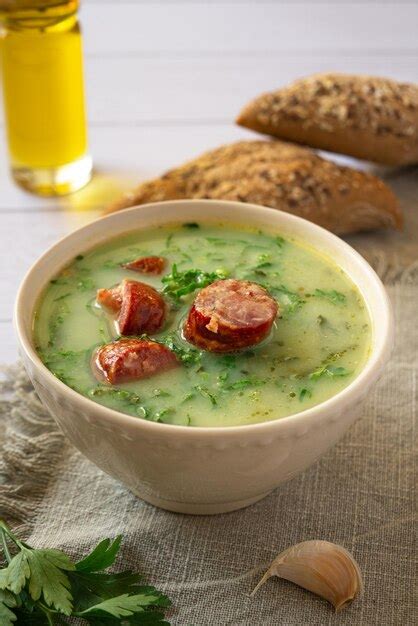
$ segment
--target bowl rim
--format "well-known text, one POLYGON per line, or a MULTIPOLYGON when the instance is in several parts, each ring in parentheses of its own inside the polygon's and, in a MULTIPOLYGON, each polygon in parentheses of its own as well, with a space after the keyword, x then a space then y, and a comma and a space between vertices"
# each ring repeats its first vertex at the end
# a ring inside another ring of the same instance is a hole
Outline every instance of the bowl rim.
MULTIPOLYGON (((155 422, 121 412, 102 405, 72 389, 56 377, 51 372, 42 361, 33 345, 32 332, 28 332, 22 316, 23 306, 27 297, 25 292, 33 274, 37 271, 39 265, 60 248, 64 242, 77 237, 79 233, 94 227, 99 223, 105 224, 116 219, 120 212, 116 212, 101 216, 62 237, 51 246, 32 264, 20 284, 15 301, 13 323, 21 348, 34 367, 42 372, 48 383, 60 393, 64 393, 81 409, 88 411, 94 409, 96 418, 118 423, 122 426, 141 428, 153 435, 167 435, 181 434, 193 439, 205 435, 215 439, 220 435, 229 438, 247 433, 263 435, 272 430, 280 430, 289 425, 302 425, 333 413, 340 415, 342 409, 349 406, 362 397, 362 388, 367 389, 376 380, 387 361, 392 349, 394 333, 394 323, 392 306, 384 286, 377 274, 365 259, 345 241, 322 227, 301 217, 283 211, 254 204, 223 200, 195 199, 185 199, 137 205, 123 210, 123 214, 139 212, 151 208, 177 207, 187 205, 223 205, 251 213, 255 210, 266 217, 280 214, 291 224, 303 223, 308 235, 309 231, 316 232, 338 246, 356 261, 366 276, 377 288, 383 306, 379 313, 379 325, 383 327, 381 344, 378 348, 374 345, 370 355, 362 370, 349 385, 330 398, 311 407, 284 417, 256 423, 231 426, 188 426, 155 422)), ((206 215, 198 220, 210 223, 210 216, 206 215)), ((348 274, 364 298, 364 293, 352 277, 348 274)), ((225 218, 225 223, 238 223, 238 220, 225 218)), ((174 219, 166 224, 180 223, 182 219, 174 219)), ((107 238, 109 239, 123 236, 121 232, 107 238)), ((75 250, 73 255, 87 251, 86 247, 79 251, 75 250)), ((374 317, 368 306, 371 321, 375 322, 374 317)), ((96 242, 90 249, 101 245, 96 242)), ((129 227, 125 233, 135 230, 129 227)), ((154 226, 146 226, 143 230, 149 229, 154 226)), ((31 301, 32 311, 35 303, 31 301)))

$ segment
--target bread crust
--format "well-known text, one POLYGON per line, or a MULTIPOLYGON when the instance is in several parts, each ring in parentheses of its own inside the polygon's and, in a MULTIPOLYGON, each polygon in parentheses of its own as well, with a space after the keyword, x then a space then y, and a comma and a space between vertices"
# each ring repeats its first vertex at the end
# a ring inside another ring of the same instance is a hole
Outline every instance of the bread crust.
POLYGON ((378 77, 330 73, 310 76, 299 80, 284 88, 261 95, 244 107, 236 120, 239 125, 272 136, 317 148, 383 164, 399 166, 418 163, 418 86, 378 77))
POLYGON ((178 168, 171 170, 161 177, 144 183, 110 207, 109 212, 140 204, 177 199, 206 198, 248 202, 278 209, 300 216, 318 224, 337 234, 344 234, 380 228, 401 228, 402 217, 396 198, 390 189, 379 179, 372 175, 341 166, 320 157, 313 151, 296 145, 278 141, 261 141, 236 142, 208 152, 178 168))

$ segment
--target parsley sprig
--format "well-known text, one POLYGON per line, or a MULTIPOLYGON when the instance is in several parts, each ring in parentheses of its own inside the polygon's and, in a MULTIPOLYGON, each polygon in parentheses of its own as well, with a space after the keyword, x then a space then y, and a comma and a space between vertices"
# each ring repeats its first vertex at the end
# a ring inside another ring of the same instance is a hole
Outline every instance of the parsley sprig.
POLYGON ((113 540, 105 539, 98 544, 94 550, 79 562, 74 563, 68 555, 57 549, 35 549, 19 539, 4 522, 0 520, 0 548, 5 566, 0 571, 0 625, 5 626, 64 626, 70 623, 67 618, 78 617, 82 623, 97 626, 137 625, 142 626, 170 626, 164 618, 164 611, 170 604, 169 599, 153 587, 142 584, 142 576, 129 570, 114 574, 105 571, 114 563, 120 548, 121 536, 113 540))
POLYGON ((227 273, 223 270, 217 270, 214 272, 208 272, 198 269, 191 269, 183 271, 179 271, 176 264, 173 264, 171 272, 162 278, 162 282, 164 286, 163 293, 170 298, 175 303, 179 303, 182 297, 206 286, 217 280, 227 278, 227 273))

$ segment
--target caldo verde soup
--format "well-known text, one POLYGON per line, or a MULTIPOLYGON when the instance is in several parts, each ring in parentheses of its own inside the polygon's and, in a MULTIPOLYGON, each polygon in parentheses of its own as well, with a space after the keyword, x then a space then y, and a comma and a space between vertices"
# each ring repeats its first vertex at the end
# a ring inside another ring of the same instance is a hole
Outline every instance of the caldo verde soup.
POLYGON ((193 426, 228 426, 250 424, 284 417, 316 405, 339 392, 357 376, 368 358, 371 340, 370 320, 364 301, 355 286, 339 267, 304 243, 274 234, 224 225, 214 226, 193 223, 127 234, 78 257, 50 283, 39 302, 34 329, 37 349, 45 365, 68 386, 98 403, 143 419, 170 424, 193 426), (140 376, 132 381, 127 374, 140 376))

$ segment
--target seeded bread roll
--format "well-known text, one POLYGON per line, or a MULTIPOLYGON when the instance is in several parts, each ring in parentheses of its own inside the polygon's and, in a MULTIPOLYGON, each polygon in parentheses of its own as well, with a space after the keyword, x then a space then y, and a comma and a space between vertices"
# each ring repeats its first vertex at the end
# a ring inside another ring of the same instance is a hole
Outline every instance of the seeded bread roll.
POLYGON ((402 165, 418 163, 418 86, 376 77, 335 74, 318 74, 299 80, 287 87, 260 96, 248 104, 241 112, 237 120, 238 124, 256 131, 317 148, 389 165, 402 165))
POLYGON ((318 156, 311 150, 279 141, 242 141, 212 150, 178 168, 171 170, 161 177, 141 184, 136 190, 127 194, 109 209, 113 211, 141 204, 166 200, 200 198, 232 200, 258 204, 282 210, 306 218, 340 235, 360 231, 401 226, 402 216, 395 196, 383 182, 374 176, 345 167, 339 166, 318 156))

